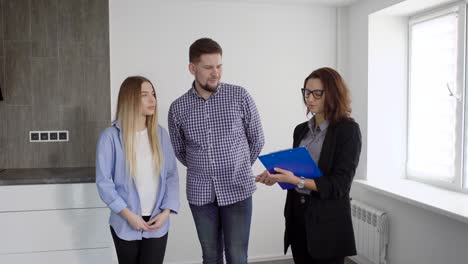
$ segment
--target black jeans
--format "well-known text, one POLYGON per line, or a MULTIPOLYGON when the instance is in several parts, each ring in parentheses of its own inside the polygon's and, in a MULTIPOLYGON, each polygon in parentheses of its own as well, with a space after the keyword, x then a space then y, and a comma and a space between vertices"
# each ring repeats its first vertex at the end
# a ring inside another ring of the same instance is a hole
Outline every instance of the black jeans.
MULTIPOLYGON (((167 234, 160 238, 144 238, 141 240, 127 241, 122 239, 117 236, 113 228, 110 227, 115 246, 119 264, 162 264, 164 259, 165 252, 167 243, 168 234, 167 234)), ((150 217, 143 217, 144 221, 148 221, 150 217)))
POLYGON ((314 259, 309 253, 307 247, 307 243, 304 217, 305 209, 307 202, 310 197, 307 195, 300 194, 295 191, 292 199, 293 203, 292 209, 293 211, 294 222, 293 227, 291 231, 291 249, 294 261, 295 264, 344 264, 344 257, 338 257, 330 259, 314 259))

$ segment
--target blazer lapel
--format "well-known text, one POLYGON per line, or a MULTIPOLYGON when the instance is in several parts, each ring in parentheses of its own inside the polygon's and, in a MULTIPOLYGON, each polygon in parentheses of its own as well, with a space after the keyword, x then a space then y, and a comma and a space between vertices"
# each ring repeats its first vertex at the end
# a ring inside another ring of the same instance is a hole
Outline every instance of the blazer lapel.
POLYGON ((332 164, 333 158, 333 153, 335 149, 336 141, 336 125, 331 123, 327 129, 327 132, 323 143, 318 164, 318 166, 324 175, 329 174, 330 169, 334 165, 332 164))
POLYGON ((299 147, 301 141, 307 134, 309 130, 309 127, 307 122, 306 122, 302 124, 302 128, 301 126, 300 129, 298 133, 294 139, 293 148, 299 147))

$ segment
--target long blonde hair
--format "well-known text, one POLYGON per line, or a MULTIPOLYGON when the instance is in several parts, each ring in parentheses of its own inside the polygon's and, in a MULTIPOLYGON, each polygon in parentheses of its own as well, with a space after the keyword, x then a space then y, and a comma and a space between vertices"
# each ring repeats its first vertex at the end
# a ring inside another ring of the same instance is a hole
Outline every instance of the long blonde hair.
MULTIPOLYGON (((154 92, 154 86, 147 78, 140 76, 130 76, 124 80, 124 81, 121 85, 118 97, 116 118, 120 123, 126 159, 126 164, 131 176, 136 177, 136 166, 137 162, 136 157, 136 133, 137 121, 140 114, 141 98, 141 87, 144 82, 148 82, 152 87, 154 92)), ((156 107, 153 115, 146 116, 146 125, 148 133, 149 141, 153 157, 154 175, 159 175, 163 157, 158 134, 158 123, 157 98, 155 94, 156 102, 156 107)))

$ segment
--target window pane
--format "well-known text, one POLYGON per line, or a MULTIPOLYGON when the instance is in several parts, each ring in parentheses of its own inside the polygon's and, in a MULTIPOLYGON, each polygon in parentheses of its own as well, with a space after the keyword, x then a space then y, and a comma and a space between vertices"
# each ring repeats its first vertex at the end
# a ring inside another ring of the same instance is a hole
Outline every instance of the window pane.
POLYGON ((433 180, 440 180, 450 182, 454 180, 456 173, 456 155, 458 155, 457 140, 457 125, 459 121, 457 114, 457 97, 461 93, 456 81, 457 73, 457 14, 449 14, 420 23, 411 26, 410 75, 408 130, 408 149, 407 172, 409 176, 433 180))

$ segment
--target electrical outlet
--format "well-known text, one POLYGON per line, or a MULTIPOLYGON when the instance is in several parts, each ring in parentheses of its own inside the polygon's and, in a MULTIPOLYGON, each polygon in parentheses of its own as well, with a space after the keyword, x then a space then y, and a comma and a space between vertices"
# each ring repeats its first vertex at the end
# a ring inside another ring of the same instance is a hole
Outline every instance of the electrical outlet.
POLYGON ((39 141, 39 132, 34 131, 30 131, 30 142, 37 141, 39 141))
POLYGON ((68 131, 60 131, 59 134, 59 139, 62 141, 68 141, 68 131))
POLYGON ((32 142, 54 142, 69 141, 69 132, 67 131, 29 131, 29 141, 32 142))
POLYGON ((49 134, 49 138, 51 141, 55 141, 58 140, 58 132, 50 132, 49 134))
POLYGON ((49 138, 49 134, 46 132, 41 132, 40 135, 40 140, 43 141, 47 141, 49 138))

